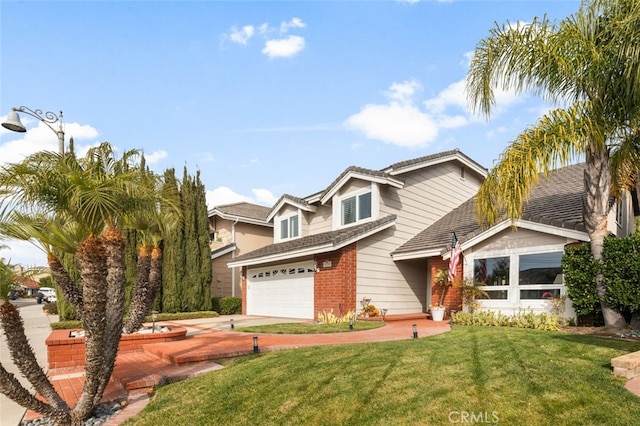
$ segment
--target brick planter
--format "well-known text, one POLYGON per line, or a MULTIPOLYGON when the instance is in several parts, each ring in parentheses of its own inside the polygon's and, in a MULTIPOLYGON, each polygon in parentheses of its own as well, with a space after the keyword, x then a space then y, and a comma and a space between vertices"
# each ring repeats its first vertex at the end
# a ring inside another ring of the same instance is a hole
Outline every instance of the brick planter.
MULTIPOLYGON (((47 346, 48 368, 52 369, 74 367, 83 367, 85 364, 85 346, 83 337, 70 337, 70 333, 75 330, 54 330, 44 342, 47 346)), ((138 351, 142 350, 142 347, 147 344, 169 342, 183 340, 186 336, 186 328, 177 326, 171 326, 171 330, 167 332, 161 332, 141 334, 132 334, 122 335, 119 343, 118 352, 120 353, 138 351)))

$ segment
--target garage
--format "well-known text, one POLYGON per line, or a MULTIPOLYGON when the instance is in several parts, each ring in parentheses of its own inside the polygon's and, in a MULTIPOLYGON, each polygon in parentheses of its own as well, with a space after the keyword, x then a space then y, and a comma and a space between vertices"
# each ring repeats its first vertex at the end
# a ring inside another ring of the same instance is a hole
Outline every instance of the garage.
POLYGON ((288 318, 314 319, 314 267, 313 262, 298 263, 274 266, 267 268, 261 268, 249 269, 247 275, 246 315, 269 316, 288 318))

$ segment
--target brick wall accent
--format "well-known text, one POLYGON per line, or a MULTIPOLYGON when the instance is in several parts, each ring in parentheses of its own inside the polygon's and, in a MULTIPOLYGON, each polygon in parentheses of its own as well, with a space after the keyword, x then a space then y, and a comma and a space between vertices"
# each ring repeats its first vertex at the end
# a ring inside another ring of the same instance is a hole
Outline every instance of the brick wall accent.
MULTIPOLYGON (((461 311, 462 307, 462 290, 460 286, 462 274, 463 274, 463 266, 462 255, 459 264, 458 262, 456 277, 456 284, 448 288, 443 303, 447 309, 447 316, 450 315, 451 310, 461 311)), ((439 302, 440 296, 443 290, 444 289, 434 283, 434 278, 438 270, 443 269, 447 269, 449 265, 447 259, 446 261, 440 258, 431 258, 430 263, 431 287, 432 289, 430 305, 436 306, 439 302)))
POLYGON ((335 315, 344 315, 350 310, 355 309, 356 299, 357 245, 355 243, 333 252, 317 255, 315 259, 319 271, 316 272, 314 278, 314 318, 317 318, 318 314, 324 310, 328 311, 332 309, 335 315))
MULTIPOLYGON (((55 330, 46 338, 48 365, 48 369, 72 367, 80 367, 85 365, 85 346, 83 337, 70 337, 71 330, 55 330)), ((177 326, 171 326, 171 331, 160 333, 134 334, 122 335, 118 348, 118 353, 137 351, 143 350, 143 345, 154 343, 160 343, 181 340, 186 337, 186 328, 177 326)))

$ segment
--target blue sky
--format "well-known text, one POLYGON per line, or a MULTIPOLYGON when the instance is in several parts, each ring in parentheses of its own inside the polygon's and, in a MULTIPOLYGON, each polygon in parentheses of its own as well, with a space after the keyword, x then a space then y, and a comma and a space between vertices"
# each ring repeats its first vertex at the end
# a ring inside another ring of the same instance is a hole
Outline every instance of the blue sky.
MULTIPOLYGON (((501 93, 490 121, 470 113, 463 88, 470 53, 495 24, 526 22, 545 14, 559 21, 578 10, 579 0, 529 1, 508 0, 393 1, 17 1, 0 1, 0 118, 3 122, 12 106, 63 112, 66 137, 73 137, 80 156, 90 146, 106 140, 119 149, 142 149, 152 169, 160 173, 172 166, 180 178, 185 165, 192 175, 199 169, 210 206, 244 200, 269 206, 284 193, 304 197, 324 188, 350 164, 377 170, 399 161, 457 148, 488 168, 509 142, 550 107, 540 98, 501 93)), ((55 133, 24 114, 21 118, 29 130, 22 135, 0 128, 0 162, 13 162, 41 149, 58 150, 55 133)), ((27 245, 6 241, 12 249, 0 251, 0 256, 25 265, 46 265, 45 255, 27 245)))

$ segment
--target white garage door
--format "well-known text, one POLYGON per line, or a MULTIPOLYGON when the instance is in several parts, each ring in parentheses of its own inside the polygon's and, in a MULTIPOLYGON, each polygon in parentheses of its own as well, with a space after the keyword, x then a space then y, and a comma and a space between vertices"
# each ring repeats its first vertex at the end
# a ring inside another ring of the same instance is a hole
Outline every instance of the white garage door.
POLYGON ((289 318, 314 319, 314 270, 312 262, 281 265, 276 267, 249 269, 247 283, 247 315, 271 316, 289 318))

